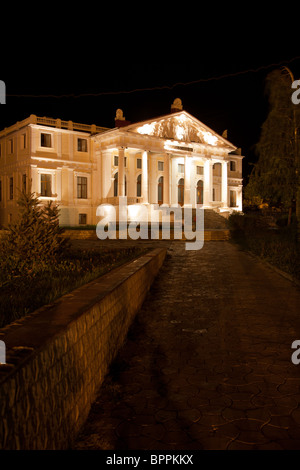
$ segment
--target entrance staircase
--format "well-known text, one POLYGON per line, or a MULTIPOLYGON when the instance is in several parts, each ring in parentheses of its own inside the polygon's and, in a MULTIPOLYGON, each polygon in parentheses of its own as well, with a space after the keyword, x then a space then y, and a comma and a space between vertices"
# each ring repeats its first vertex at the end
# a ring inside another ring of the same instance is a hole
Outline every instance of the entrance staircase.
POLYGON ((205 209, 204 212, 204 225, 205 229, 210 229, 212 230, 221 229, 225 230, 228 229, 228 221, 226 217, 221 215, 212 209, 205 209))
POLYGON ((213 240, 227 240, 230 238, 230 234, 228 221, 225 215, 224 216, 218 213, 212 209, 204 209, 204 241, 213 240))

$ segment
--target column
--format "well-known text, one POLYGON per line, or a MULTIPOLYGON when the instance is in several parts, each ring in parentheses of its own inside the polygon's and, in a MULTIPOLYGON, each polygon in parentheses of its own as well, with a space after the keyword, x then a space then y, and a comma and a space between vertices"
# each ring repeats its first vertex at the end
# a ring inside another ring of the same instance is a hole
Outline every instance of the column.
POLYGON ((106 151, 102 151, 101 154, 101 188, 102 188, 101 193, 101 202, 106 202, 106 198, 108 198, 112 191, 112 196, 113 194, 113 181, 111 177, 111 155, 110 153, 106 151))
POLYGON ((169 185, 170 191, 170 204, 177 204, 177 189, 176 174, 176 170, 175 166, 177 165, 177 159, 173 157, 172 159, 170 156, 170 161, 169 165, 170 171, 169 185))
POLYGON ((148 152, 146 151, 144 151, 142 155, 142 194, 142 200, 144 204, 147 204, 148 202, 148 152))
POLYGON ((208 159, 206 159, 204 165, 204 196, 203 194, 204 199, 203 204, 204 208, 208 208, 211 206, 212 196, 212 161, 208 159))
POLYGON ((187 206, 191 205, 191 158, 187 155, 185 155, 184 160, 184 206, 189 205, 187 206))
POLYGON ((163 175, 164 179, 163 190, 163 203, 165 204, 169 204, 169 195, 170 191, 169 187, 170 171, 169 159, 170 160, 169 154, 165 154, 164 163, 164 171, 163 175))
POLYGON ((227 161, 223 161, 222 164, 222 197, 221 195, 222 202, 222 206, 223 208, 227 208, 228 206, 228 163, 227 161))
POLYGON ((125 196, 125 189, 124 170, 124 148, 122 147, 118 149, 118 196, 121 197, 125 196))

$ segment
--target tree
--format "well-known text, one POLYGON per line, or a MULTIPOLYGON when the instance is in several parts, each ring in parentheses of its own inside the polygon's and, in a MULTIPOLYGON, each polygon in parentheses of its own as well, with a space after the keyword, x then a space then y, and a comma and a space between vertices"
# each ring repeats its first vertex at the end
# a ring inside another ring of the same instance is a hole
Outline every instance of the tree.
MULTIPOLYGON (((272 206, 278 206, 283 208, 289 212, 289 221, 291 220, 292 208, 296 201, 297 193, 299 193, 299 184, 297 136, 298 129, 300 125, 300 106, 295 105, 291 100, 292 92, 291 86, 293 79, 291 72, 288 68, 284 67, 281 69, 272 71, 267 77, 266 82, 266 91, 268 95, 269 103, 269 112, 267 118, 262 126, 260 138, 256 148, 259 158, 252 171, 250 177, 246 190, 246 197, 253 198, 253 195, 257 195, 272 206)), ((298 213, 298 222, 300 225, 300 218, 298 213)))
POLYGON ((0 252, 2 266, 6 264, 16 273, 21 272, 36 271, 49 265, 57 262, 67 244, 67 239, 62 236, 63 231, 59 226, 59 211, 57 206, 51 201, 45 206, 41 206, 39 200, 33 193, 22 191, 18 200, 19 212, 17 222, 9 224, 6 235, 1 243, 0 252))

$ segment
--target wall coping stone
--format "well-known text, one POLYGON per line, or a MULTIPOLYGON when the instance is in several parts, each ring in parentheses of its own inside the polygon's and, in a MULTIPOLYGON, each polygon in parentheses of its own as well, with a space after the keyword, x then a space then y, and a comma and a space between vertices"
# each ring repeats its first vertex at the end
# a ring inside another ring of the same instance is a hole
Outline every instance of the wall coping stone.
POLYGON ((13 374, 27 362, 31 360, 33 356, 46 347, 47 343, 51 342, 65 330, 83 314, 121 285, 136 272, 149 263, 151 259, 162 254, 165 258, 166 252, 166 248, 155 248, 149 252, 112 270, 108 273, 80 287, 69 293, 64 295, 51 304, 43 306, 33 312, 10 324, 0 329, 0 340, 4 341, 6 348, 6 364, 0 364, 0 384, 6 380, 9 375, 13 374))

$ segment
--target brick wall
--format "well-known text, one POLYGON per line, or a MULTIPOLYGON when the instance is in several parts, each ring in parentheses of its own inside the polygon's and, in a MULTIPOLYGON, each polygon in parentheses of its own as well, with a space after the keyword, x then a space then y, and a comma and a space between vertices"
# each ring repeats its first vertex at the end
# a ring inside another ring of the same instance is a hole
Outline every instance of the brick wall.
POLYGON ((116 355, 126 336, 129 328, 165 258, 166 250, 156 249, 132 262, 127 264, 63 297, 50 306, 45 306, 32 314, 0 330, 0 339, 5 342, 7 354, 6 364, 0 365, 0 449, 42 450, 67 449, 87 417, 91 406, 107 372, 110 364, 116 355))

